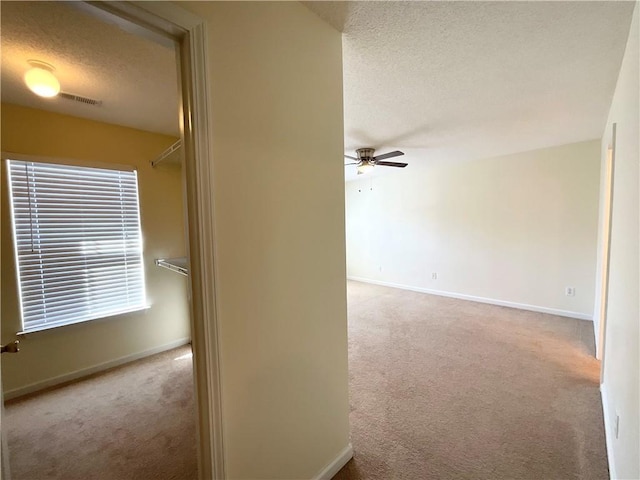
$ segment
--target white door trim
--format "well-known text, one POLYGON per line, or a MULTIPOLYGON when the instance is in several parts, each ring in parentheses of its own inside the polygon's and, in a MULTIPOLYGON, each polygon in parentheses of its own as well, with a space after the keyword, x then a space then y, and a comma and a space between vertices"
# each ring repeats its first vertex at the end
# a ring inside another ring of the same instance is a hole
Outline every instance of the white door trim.
POLYGON ((595 333, 598 335, 596 344, 597 350, 596 357, 601 360, 601 369, 600 382, 604 384, 605 349, 609 282, 610 250, 612 219, 615 166, 617 123, 612 123, 611 144, 607 152, 607 157, 605 160, 604 210, 603 214, 604 216, 602 225, 603 231, 601 283, 601 306, 599 314, 599 331, 595 333))
POLYGON ((179 45, 180 69, 182 94, 185 195, 190 274, 190 299, 196 402, 198 413, 198 437, 199 479, 204 480, 225 478, 218 334, 216 291, 216 273, 213 192, 212 149, 210 137, 212 115, 208 77, 208 47, 206 21, 170 2, 119 1, 91 2, 86 4, 117 16, 122 27, 161 41, 163 37, 175 40, 179 45))

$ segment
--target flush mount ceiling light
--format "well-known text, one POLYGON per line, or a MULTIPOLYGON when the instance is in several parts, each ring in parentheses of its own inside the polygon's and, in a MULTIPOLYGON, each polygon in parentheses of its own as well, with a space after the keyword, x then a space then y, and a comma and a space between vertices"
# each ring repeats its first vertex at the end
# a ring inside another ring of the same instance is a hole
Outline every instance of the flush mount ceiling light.
POLYGON ((56 77, 52 73, 55 69, 53 66, 47 63, 36 60, 29 60, 28 63, 32 68, 25 73, 24 80, 28 88, 34 93, 42 97, 48 98, 56 96, 60 91, 60 84, 56 77))

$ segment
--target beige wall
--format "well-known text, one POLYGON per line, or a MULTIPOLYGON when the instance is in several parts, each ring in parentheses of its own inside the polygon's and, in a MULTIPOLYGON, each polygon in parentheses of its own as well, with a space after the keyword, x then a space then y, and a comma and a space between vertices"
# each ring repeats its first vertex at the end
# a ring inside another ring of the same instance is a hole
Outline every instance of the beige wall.
POLYGON ((385 176, 361 179, 346 184, 348 273, 351 277, 470 298, 590 318, 593 310, 599 185, 599 141, 592 141, 451 165, 438 164, 421 168, 414 164, 385 176), (576 287, 575 297, 564 295, 566 286, 576 287))
MULTIPOLYGON (((2 355, 4 390, 9 392, 103 364, 188 338, 190 334, 186 278, 154 265, 154 258, 185 255, 184 229, 182 205, 181 174, 179 167, 163 166, 153 169, 148 162, 176 140, 171 137, 2 103, 2 151, 30 155, 135 166, 138 172, 147 298, 150 308, 146 311, 68 326, 21 336, 21 352, 17 355, 2 355)), ((2 165, 1 257, 2 271, 2 342, 12 341, 21 327, 5 161, 2 165)))
POLYGON ((213 127, 217 269, 217 292, 219 320, 225 457, 228 478, 311 479, 349 444, 344 211, 342 83, 341 36, 298 2, 187 2, 179 5, 208 20, 213 127))
POLYGON ((604 348, 604 382, 602 387, 605 421, 610 458, 610 469, 615 478, 626 479, 640 479, 640 397, 639 393, 640 373, 639 323, 640 313, 639 299, 640 285, 639 276, 640 256, 639 252, 640 204, 639 184, 640 180, 640 150, 638 142, 640 127, 639 91, 640 87, 639 63, 640 53, 639 44, 640 4, 636 3, 632 25, 625 53, 602 142, 602 160, 604 164, 611 136, 612 124, 617 124, 614 183, 612 206, 609 283, 609 291, 604 348), (619 435, 615 437, 616 416, 619 416, 619 435))

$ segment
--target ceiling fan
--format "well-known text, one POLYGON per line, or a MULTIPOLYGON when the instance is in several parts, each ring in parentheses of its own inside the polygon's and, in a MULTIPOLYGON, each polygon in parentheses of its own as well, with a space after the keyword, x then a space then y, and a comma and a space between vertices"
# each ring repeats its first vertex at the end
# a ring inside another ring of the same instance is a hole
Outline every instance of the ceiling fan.
POLYGON ((366 173, 369 170, 376 166, 386 166, 403 168, 407 166, 407 163, 383 161, 386 159, 404 155, 404 153, 400 151, 395 151, 380 155, 374 156, 375 149, 371 148, 360 148, 356 150, 357 158, 346 154, 345 157, 357 161, 354 163, 344 164, 347 165, 356 165, 357 169, 358 175, 366 173))

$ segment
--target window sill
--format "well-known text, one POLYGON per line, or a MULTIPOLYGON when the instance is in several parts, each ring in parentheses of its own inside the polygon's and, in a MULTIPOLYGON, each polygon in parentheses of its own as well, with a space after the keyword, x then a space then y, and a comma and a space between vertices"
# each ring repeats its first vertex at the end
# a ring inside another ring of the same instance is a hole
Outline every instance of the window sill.
POLYGON ((49 325, 42 325, 28 330, 20 331, 15 334, 18 336, 24 336, 36 333, 56 330, 67 327, 82 325, 99 321, 112 319, 126 315, 139 312, 145 312, 151 308, 150 304, 145 306, 118 312, 110 315, 98 317, 80 321, 61 324, 49 325))

